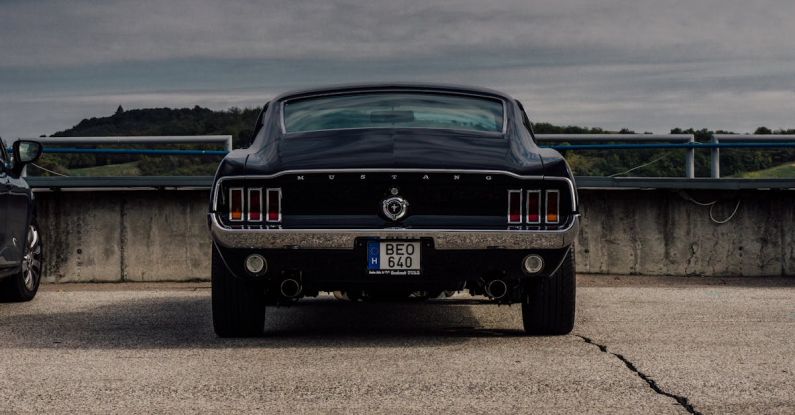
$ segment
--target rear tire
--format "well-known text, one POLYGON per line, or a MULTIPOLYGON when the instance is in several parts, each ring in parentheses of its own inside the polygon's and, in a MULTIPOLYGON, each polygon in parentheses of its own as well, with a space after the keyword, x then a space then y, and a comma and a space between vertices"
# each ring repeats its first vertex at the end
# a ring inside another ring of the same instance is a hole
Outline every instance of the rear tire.
POLYGON ((573 329, 575 318, 576 284, 574 247, 572 246, 557 272, 549 278, 542 278, 529 282, 526 287, 526 291, 522 299, 522 316, 524 329, 527 334, 534 335, 562 335, 570 333, 573 329))
POLYGON ((28 228, 24 250, 24 254, 21 265, 21 269, 19 273, 8 277, 0 282, 0 302, 24 302, 31 301, 36 295, 40 285, 43 268, 43 246, 38 226, 35 219, 28 228))
POLYGON ((263 335, 265 314, 265 287, 263 281, 251 281, 238 278, 229 272, 215 246, 212 246, 212 306, 213 324, 216 335, 223 338, 236 337, 254 337, 263 335))

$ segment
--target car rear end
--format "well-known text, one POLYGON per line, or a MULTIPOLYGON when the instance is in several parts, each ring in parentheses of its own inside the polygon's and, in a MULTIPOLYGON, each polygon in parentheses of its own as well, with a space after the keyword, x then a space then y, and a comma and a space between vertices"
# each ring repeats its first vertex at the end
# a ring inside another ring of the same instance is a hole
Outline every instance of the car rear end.
POLYGON ((465 290, 502 304, 521 303, 527 333, 569 333, 574 323, 574 259, 571 247, 579 228, 576 189, 561 154, 537 148, 528 122, 516 100, 494 91, 444 86, 380 85, 335 88, 292 93, 274 99, 260 118, 251 148, 230 153, 222 162, 213 187, 209 223, 213 239, 213 322, 219 336, 257 335, 262 331, 266 304, 286 304, 329 290, 351 299, 375 300, 436 297, 439 293, 465 290))
POLYGON ((546 278, 555 273, 569 249, 578 229, 577 200, 573 184, 568 178, 523 176, 504 171, 375 169, 287 171, 265 176, 226 176, 216 184, 209 220, 214 241, 228 268, 237 278, 262 280, 276 297, 283 299, 325 291, 357 292, 374 288, 433 292, 465 289, 504 302, 518 302, 521 282, 528 279, 546 278))

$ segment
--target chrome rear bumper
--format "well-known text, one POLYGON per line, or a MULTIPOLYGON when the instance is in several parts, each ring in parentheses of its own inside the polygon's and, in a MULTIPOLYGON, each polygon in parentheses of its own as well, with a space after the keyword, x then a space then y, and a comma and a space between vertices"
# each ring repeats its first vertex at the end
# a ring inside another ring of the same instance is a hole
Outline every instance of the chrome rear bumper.
POLYGON ((215 214, 209 214, 210 230, 215 242, 227 248, 272 249, 294 248, 299 249, 354 249, 356 238, 409 239, 432 238, 436 249, 445 250, 510 249, 557 249, 569 246, 576 238, 579 228, 579 216, 575 216, 567 228, 553 231, 497 230, 424 230, 402 229, 357 229, 353 230, 335 229, 233 229, 222 226, 218 221, 215 214))

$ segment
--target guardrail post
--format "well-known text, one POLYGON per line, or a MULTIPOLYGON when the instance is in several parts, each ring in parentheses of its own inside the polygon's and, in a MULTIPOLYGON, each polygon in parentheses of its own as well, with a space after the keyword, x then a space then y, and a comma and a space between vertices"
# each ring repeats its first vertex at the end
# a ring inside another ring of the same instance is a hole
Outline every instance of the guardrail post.
MULTIPOLYGON (((720 152, 718 146, 711 148, 711 178, 720 178, 720 152)), ((719 143, 719 139, 713 134, 711 141, 714 145, 719 143)))
POLYGON ((233 138, 230 134, 227 139, 225 145, 225 149, 227 152, 231 152, 233 149, 233 138))
MULTIPOLYGON (((695 149, 696 148, 692 147, 687 150, 685 158, 685 176, 690 179, 695 178, 695 149)), ((687 142, 692 145, 695 141, 694 135, 691 135, 687 142)))

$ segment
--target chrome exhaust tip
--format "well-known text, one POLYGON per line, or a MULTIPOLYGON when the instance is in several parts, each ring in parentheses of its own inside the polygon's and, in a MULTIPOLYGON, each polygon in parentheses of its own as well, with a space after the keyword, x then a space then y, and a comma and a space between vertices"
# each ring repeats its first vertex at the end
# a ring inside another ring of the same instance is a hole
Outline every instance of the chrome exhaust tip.
POLYGON ((282 281, 280 285, 280 291, 281 295, 287 298, 295 298, 299 296, 302 291, 302 287, 300 283, 296 280, 291 278, 287 278, 282 281))
POLYGON ((508 293, 508 286, 506 282, 500 279, 496 279, 490 281, 486 283, 484 289, 488 297, 497 300, 504 298, 508 293))

